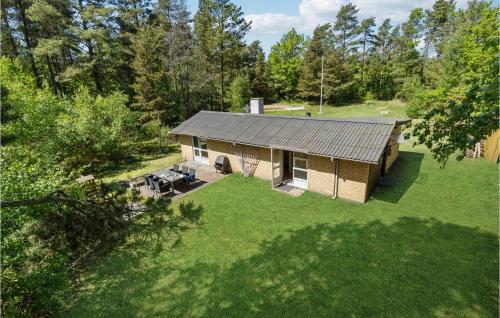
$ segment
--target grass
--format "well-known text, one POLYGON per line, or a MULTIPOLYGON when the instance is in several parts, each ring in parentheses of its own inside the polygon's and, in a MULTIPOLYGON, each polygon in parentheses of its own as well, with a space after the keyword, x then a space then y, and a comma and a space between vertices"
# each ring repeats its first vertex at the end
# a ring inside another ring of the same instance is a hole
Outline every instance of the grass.
POLYGON ((286 104, 292 106, 304 106, 306 110, 284 111, 279 111, 269 112, 269 114, 298 115, 303 116, 305 112, 311 112, 312 117, 336 117, 340 118, 353 117, 381 117, 386 116, 388 117, 407 118, 405 111, 407 105, 397 100, 392 100, 390 101, 376 101, 358 104, 340 105, 324 105, 323 110, 323 114, 319 114, 319 105, 310 105, 303 103, 298 103, 286 104), (389 111, 388 115, 381 115, 382 111, 389 111))
POLYGON ((113 162, 107 165, 95 167, 89 172, 104 182, 109 182, 115 180, 128 180, 172 165, 183 160, 180 151, 180 145, 176 143, 172 143, 165 145, 160 148, 156 140, 150 140, 148 141, 142 141, 131 145, 128 157, 120 162, 113 162))
POLYGON ((499 217, 498 166, 485 160, 452 161, 442 170, 425 149, 404 146, 393 172, 397 181, 393 187, 379 188, 367 204, 354 204, 339 199, 335 200, 308 192, 297 198, 271 190, 270 182, 233 175, 183 198, 183 202, 192 201, 204 208, 204 223, 202 228, 183 232, 182 243, 174 248, 155 252, 154 244, 131 241, 117 249, 82 274, 79 291, 68 294, 68 306, 61 316, 74 317, 346 317, 498 317, 498 238, 499 217))
POLYGON ((107 171, 99 176, 104 182, 108 182, 114 180, 128 180, 145 174, 151 172, 170 166, 183 160, 181 154, 177 149, 176 151, 164 156, 157 158, 148 160, 146 159, 140 159, 136 161, 132 164, 128 163, 121 166, 115 167, 111 172, 107 171))

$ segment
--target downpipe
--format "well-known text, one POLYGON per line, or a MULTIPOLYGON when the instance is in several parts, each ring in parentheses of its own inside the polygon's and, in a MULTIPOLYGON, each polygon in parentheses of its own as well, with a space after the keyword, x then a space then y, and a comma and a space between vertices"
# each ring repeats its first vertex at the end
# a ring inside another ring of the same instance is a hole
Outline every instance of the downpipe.
POLYGON ((338 172, 339 171, 338 164, 338 159, 335 159, 335 173, 334 188, 334 192, 332 198, 332 199, 336 199, 338 194, 338 177, 339 179, 338 172))

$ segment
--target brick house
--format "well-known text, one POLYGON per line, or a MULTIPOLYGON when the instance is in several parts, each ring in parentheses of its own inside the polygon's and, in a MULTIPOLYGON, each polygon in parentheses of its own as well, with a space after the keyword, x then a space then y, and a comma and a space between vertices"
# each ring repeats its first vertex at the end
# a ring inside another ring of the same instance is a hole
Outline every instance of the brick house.
POLYGON ((270 181, 272 186, 276 187, 286 183, 295 187, 334 197, 338 197, 358 202, 365 202, 377 184, 378 179, 388 170, 398 156, 399 146, 397 141, 401 132, 401 125, 407 121, 388 118, 333 119, 219 112, 201 111, 173 129, 172 134, 178 136, 184 160, 193 160, 209 165, 213 165, 218 155, 227 156, 232 172, 241 172, 251 166, 250 175, 270 181))

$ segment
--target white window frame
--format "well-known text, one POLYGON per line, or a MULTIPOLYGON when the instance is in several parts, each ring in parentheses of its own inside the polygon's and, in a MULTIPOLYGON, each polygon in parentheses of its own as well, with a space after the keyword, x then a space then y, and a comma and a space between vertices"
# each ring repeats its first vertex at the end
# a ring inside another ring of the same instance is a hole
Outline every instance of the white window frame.
POLYGON ((203 138, 195 136, 192 136, 193 153, 194 161, 198 162, 209 165, 208 155, 208 151, 207 140, 203 138), (195 137, 198 141, 198 143, 199 147, 195 147, 195 137), (206 157, 202 155, 204 154, 202 153, 206 153, 206 157), (205 148, 202 147, 202 144, 204 144, 205 148))
POLYGON ((303 154, 307 157, 305 158, 296 157, 295 152, 293 152, 293 162, 292 170, 293 174, 293 183, 295 187, 303 189, 307 189, 308 183, 308 179, 307 179, 309 174, 308 171, 308 161, 307 154, 303 154), (304 179, 296 177, 295 172, 296 170, 305 172, 306 174, 306 179, 304 179), (305 162, 305 169, 296 167, 296 160, 299 161, 305 162))

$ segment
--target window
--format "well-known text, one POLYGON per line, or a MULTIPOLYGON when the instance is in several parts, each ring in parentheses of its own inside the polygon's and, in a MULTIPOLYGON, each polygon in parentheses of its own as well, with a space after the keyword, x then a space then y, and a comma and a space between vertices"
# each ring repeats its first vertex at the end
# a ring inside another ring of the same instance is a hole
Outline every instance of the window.
POLYGON ((206 139, 193 136, 193 144, 194 160, 203 163, 208 164, 208 150, 207 146, 206 139))
POLYGON ((293 152, 293 178, 294 186, 300 188, 307 189, 307 181, 308 167, 308 163, 307 154, 303 153, 293 152))

